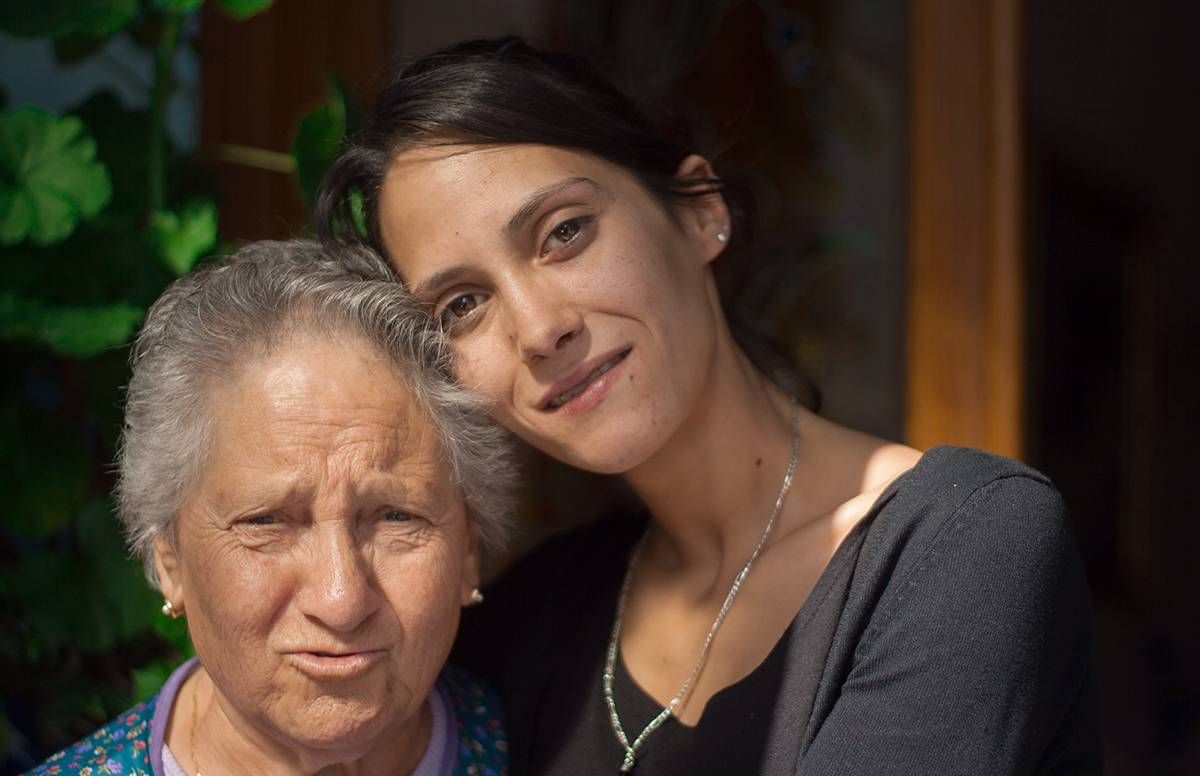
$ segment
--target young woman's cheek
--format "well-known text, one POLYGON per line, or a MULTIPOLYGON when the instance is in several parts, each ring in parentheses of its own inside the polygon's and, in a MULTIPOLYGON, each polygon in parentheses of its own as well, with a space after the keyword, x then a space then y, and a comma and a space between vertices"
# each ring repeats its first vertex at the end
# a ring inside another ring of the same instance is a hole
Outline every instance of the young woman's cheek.
POLYGON ((487 402, 489 414, 501 422, 511 414, 515 387, 515 362, 516 356, 494 333, 482 332, 463 339, 455 344, 454 377, 461 384, 487 402))

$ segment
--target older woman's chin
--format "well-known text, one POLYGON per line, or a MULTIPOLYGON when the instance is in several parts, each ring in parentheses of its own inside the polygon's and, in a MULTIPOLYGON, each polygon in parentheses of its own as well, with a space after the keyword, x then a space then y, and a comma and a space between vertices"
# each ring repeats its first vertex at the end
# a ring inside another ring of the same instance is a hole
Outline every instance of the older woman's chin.
POLYGON ((409 688, 395 687, 388 682, 376 680, 372 683, 350 683, 342 690, 304 698, 279 698, 280 703, 271 704, 268 723, 295 747, 318 751, 337 751, 349 758, 357 757, 387 741, 393 744, 409 735, 417 736, 422 727, 425 703, 423 694, 418 700, 409 688))

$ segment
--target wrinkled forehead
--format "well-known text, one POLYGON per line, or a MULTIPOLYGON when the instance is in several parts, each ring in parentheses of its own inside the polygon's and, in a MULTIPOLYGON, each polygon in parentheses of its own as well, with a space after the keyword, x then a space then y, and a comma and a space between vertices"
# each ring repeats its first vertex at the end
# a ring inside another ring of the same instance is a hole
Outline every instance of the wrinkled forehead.
POLYGON ((354 332, 336 329, 317 333, 300 330, 276 342, 271 349, 248 354, 228 380, 212 383, 209 391, 216 444, 230 439, 251 446, 244 453, 281 446, 291 439, 296 446, 331 451, 340 446, 357 445, 389 460, 440 460, 440 446, 434 420, 416 393, 413 377, 380 348, 354 332))
POLYGON ((442 439, 431 415, 387 358, 366 343, 312 337, 291 341, 244 363, 237 379, 214 387, 210 394, 212 423, 202 465, 184 500, 187 505, 201 505, 212 513, 227 514, 272 505, 354 504, 364 500, 406 504, 437 515, 464 514, 464 497, 443 454, 442 439))

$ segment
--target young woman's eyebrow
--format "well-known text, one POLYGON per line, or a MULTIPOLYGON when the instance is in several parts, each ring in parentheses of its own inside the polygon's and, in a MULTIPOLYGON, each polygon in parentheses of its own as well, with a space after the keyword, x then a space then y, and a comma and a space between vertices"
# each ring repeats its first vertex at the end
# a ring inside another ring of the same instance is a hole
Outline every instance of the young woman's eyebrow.
POLYGON ((549 198, 577 184, 586 184, 595 191, 600 191, 600 185, 590 178, 580 176, 565 179, 541 188, 532 193, 510 219, 506 227, 506 231, 510 237, 518 234, 528 221, 549 198))
POLYGON ((469 272, 469 268, 464 265, 455 265, 438 271, 409 289, 411 294, 418 299, 425 299, 433 292, 443 287, 451 284, 469 272))
MULTIPOLYGON (((602 191, 601 186, 591 178, 578 176, 565 179, 548 185, 534 191, 522 204, 506 224, 505 231, 511 237, 517 235, 548 199, 574 186, 584 184, 597 193, 602 191)), ((438 271, 424 280, 410 287, 410 293, 417 298, 424 299, 438 289, 451 284, 470 271, 465 265, 455 265, 438 271)))

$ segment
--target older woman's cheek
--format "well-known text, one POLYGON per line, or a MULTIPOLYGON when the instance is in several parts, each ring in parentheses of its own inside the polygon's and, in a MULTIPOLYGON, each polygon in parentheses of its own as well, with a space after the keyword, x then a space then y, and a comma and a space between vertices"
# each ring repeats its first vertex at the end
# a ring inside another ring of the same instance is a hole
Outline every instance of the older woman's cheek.
MULTIPOLYGON (((249 706, 264 705, 273 694, 272 687, 282 667, 280 629, 293 587, 289 558, 256 552, 227 537, 222 537, 199 549, 196 573, 189 573, 189 583, 197 604, 189 618, 189 630, 198 655, 219 686, 241 688, 246 698, 254 700, 249 706)), ((227 693, 227 697, 237 697, 238 693, 227 693)))
POLYGON ((420 680, 436 674, 448 655, 457 629, 461 608, 458 597, 463 570, 460 551, 440 538, 426 547, 410 552, 376 553, 375 573, 388 604, 387 610, 398 619, 403 659, 412 666, 421 665, 421 670, 394 677, 396 681, 420 680))

